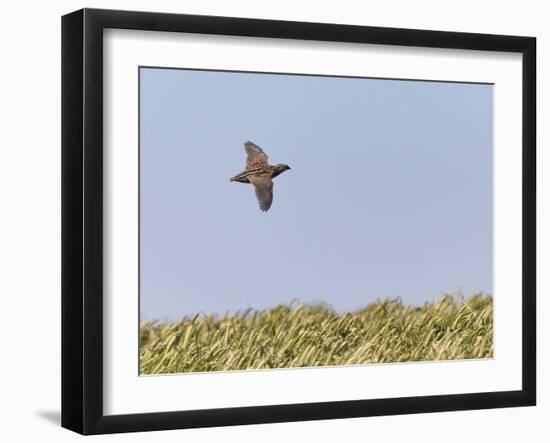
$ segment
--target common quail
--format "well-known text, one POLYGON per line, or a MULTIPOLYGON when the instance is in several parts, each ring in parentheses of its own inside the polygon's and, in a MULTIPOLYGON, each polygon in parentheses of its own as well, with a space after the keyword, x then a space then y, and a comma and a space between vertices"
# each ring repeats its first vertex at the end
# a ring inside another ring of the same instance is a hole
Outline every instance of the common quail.
POLYGON ((271 207, 273 199, 273 183, 272 179, 287 170, 291 169, 287 164, 268 165, 268 157, 261 147, 250 141, 244 143, 245 150, 247 154, 246 169, 242 172, 229 179, 241 183, 248 183, 254 186, 257 199, 259 204, 260 210, 267 211, 271 207))

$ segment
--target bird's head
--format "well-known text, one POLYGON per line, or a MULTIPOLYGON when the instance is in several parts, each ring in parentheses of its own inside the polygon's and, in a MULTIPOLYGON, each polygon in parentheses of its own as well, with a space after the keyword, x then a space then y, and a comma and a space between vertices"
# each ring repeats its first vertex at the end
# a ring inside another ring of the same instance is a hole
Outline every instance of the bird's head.
POLYGON ((290 166, 289 166, 285 164, 277 164, 276 166, 275 164, 273 171, 274 171, 272 177, 275 177, 286 171, 291 169, 290 166))

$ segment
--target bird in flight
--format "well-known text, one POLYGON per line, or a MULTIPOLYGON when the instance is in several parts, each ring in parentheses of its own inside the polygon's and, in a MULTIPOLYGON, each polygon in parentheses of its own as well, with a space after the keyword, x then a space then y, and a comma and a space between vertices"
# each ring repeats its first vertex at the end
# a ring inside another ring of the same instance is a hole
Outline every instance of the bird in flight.
POLYGON ((269 165, 267 156, 261 147, 249 141, 244 143, 245 150, 247 154, 246 169, 242 172, 230 178, 230 181, 234 181, 242 183, 248 183, 254 186, 257 199, 259 204, 260 210, 264 211, 268 211, 271 206, 273 199, 273 181, 271 179, 292 168, 285 164, 269 165))

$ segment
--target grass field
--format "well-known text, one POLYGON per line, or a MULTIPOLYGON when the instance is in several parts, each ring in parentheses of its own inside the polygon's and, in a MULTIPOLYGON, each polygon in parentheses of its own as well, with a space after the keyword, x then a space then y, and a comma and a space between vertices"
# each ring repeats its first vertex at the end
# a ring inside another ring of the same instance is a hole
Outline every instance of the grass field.
POLYGON ((398 300, 380 300, 354 312, 337 314, 327 307, 302 305, 280 306, 260 311, 248 311, 226 316, 200 315, 173 323, 142 322, 140 329, 140 370, 142 374, 150 374, 300 367, 396 362, 491 358, 493 354, 493 303, 491 295, 475 294, 465 299, 458 295, 446 295, 421 307, 404 305, 398 300))

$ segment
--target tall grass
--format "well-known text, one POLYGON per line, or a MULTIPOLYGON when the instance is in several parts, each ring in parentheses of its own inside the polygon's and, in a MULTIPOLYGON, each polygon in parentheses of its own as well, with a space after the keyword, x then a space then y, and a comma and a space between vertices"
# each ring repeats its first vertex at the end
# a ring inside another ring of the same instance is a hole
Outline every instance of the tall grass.
POLYGON ((404 305, 399 299, 378 301, 352 313, 335 314, 328 306, 282 305, 260 311, 249 310, 238 314, 218 317, 213 315, 199 315, 173 323, 143 322, 140 328, 140 371, 144 374, 240 370, 247 369, 280 368, 396 362, 491 358, 493 354, 493 305, 491 295, 475 294, 465 299, 456 295, 446 295, 421 307, 404 305))

